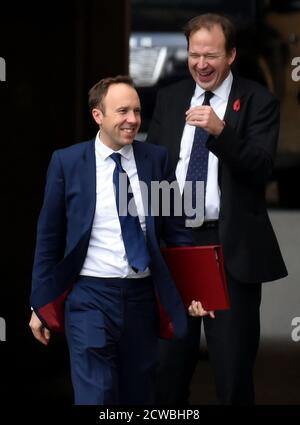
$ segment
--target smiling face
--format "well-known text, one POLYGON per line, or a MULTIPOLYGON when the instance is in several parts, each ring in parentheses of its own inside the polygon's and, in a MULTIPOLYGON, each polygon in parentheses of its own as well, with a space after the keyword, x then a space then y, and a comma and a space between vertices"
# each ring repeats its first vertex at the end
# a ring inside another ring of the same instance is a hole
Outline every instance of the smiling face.
POLYGON ((196 83, 206 91, 212 91, 220 86, 230 72, 230 66, 234 61, 236 54, 236 49, 234 48, 228 53, 225 49, 225 38, 221 26, 216 24, 212 26, 210 30, 203 28, 191 34, 189 38, 188 59, 188 65, 191 74, 196 83))
POLYGON ((141 108, 138 95, 135 89, 127 84, 123 83, 117 83, 110 85, 106 95, 102 101, 102 110, 95 108, 92 110, 93 118, 100 127, 100 137, 102 142, 113 150, 118 150, 124 146, 132 143, 139 129, 141 122, 141 108))

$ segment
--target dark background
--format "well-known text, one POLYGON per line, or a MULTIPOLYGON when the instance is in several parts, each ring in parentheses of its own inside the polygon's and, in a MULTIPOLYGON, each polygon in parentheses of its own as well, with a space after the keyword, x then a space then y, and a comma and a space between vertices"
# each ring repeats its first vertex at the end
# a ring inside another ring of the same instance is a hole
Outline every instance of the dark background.
POLYGON ((0 316, 6 320, 6 342, 0 342, 0 399, 37 403, 47 399, 57 402, 71 400, 71 393, 68 378, 68 356, 63 338, 53 337, 50 345, 47 349, 33 339, 28 324, 30 316, 29 299, 37 217, 41 206, 48 162, 54 150, 93 137, 97 130, 88 114, 87 99, 87 90, 101 78, 127 72, 128 66, 129 2, 125 1, 104 2, 95 0, 66 2, 56 0, 49 2, 2 3, 0 11, 0 56, 6 60, 6 82, 0 82, 0 124, 2 188, 2 229, 1 236, 2 254, 0 300, 0 316), (48 384, 42 385, 45 380, 48 384))

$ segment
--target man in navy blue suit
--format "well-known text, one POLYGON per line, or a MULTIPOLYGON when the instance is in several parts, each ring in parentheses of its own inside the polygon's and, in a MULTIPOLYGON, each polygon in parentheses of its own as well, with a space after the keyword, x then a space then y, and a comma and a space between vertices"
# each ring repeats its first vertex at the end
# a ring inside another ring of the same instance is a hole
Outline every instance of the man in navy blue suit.
POLYGON ((133 141, 140 127, 140 101, 129 77, 120 76, 102 80, 89 91, 89 106, 94 119, 100 129, 95 139, 54 152, 49 166, 44 201, 38 223, 31 300, 33 310, 30 325, 35 338, 45 345, 49 344, 50 332, 65 330, 70 353, 72 379, 76 404, 147 404, 153 402, 155 368, 157 361, 157 346, 159 330, 159 319, 157 299, 171 317, 175 336, 182 337, 186 330, 186 312, 161 254, 159 245, 161 237, 169 245, 191 245, 191 239, 180 217, 151 216, 151 200, 147 206, 148 195, 141 190, 141 182, 149 189, 152 181, 166 181, 171 173, 166 148, 133 141), (136 217, 122 216, 119 207, 117 184, 122 174, 130 184, 133 195, 131 200, 137 211, 136 217))

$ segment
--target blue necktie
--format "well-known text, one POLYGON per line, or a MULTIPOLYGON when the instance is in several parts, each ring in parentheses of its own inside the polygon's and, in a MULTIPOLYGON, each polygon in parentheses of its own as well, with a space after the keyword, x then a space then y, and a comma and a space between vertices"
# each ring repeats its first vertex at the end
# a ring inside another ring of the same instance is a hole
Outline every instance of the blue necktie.
MULTIPOLYGON (((192 204, 194 209, 196 206, 196 181, 204 181, 204 194, 206 189, 207 176, 208 166, 208 160, 209 152, 206 146, 206 142, 209 136, 209 135, 204 129, 200 127, 196 127, 195 130, 193 143, 186 177, 186 181, 192 181, 192 204)), ((210 105, 210 100, 214 95, 211 91, 206 91, 202 105, 210 105)))
POLYGON ((110 155, 116 164, 113 176, 113 182, 115 186, 115 190, 116 202, 119 218, 124 245, 129 265, 135 272, 140 271, 144 271, 150 263, 150 259, 144 235, 137 215, 130 215, 128 211, 128 205, 130 201, 131 206, 130 210, 137 210, 132 192, 128 193, 128 189, 130 185, 129 178, 121 164, 121 153, 114 153, 110 155), (127 206, 126 216, 123 211, 120 215, 120 196, 125 196, 125 193, 120 194, 119 185, 121 172, 125 177, 126 184, 124 187, 127 192, 127 206))

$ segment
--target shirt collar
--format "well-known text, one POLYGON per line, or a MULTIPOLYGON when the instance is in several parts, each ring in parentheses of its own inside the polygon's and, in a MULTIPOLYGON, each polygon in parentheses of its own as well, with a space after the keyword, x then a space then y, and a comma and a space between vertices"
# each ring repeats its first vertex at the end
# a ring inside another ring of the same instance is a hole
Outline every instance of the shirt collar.
POLYGON ((128 160, 132 159, 133 151, 132 145, 127 145, 123 146, 120 150, 116 151, 110 148, 101 141, 100 135, 100 131, 96 134, 95 145, 96 154, 100 156, 103 160, 106 160, 112 153, 116 152, 122 154, 120 155, 128 160))
MULTIPOLYGON (((220 97, 222 100, 227 101, 228 99, 232 84, 233 78, 232 72, 230 71, 228 75, 218 88, 217 88, 213 91, 214 95, 220 97)), ((195 94, 194 93, 195 97, 197 100, 199 97, 205 93, 205 90, 197 84, 196 83, 195 94)))

